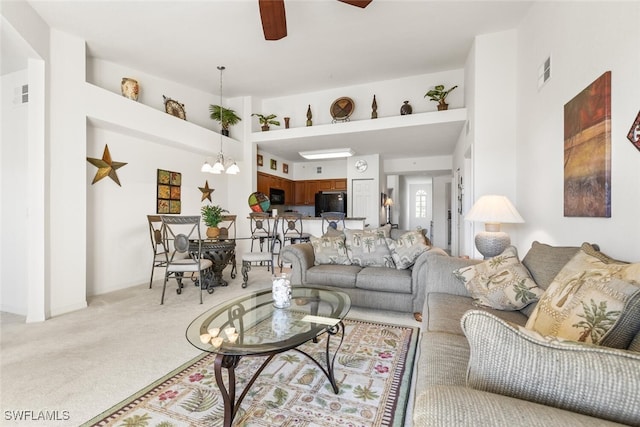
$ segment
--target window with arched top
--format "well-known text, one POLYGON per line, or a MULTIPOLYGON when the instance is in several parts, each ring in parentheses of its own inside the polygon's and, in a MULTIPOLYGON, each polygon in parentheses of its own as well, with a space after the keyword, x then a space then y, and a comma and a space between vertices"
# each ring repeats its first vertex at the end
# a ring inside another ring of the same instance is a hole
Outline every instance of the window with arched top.
POLYGON ((427 218, 427 195, 426 191, 422 190, 417 190, 415 198, 415 218, 427 218))

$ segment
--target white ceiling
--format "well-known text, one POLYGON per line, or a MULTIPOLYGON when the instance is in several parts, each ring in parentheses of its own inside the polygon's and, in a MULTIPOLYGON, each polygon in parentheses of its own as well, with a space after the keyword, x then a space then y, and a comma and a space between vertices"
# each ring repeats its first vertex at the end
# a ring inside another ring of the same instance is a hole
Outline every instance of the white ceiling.
MULTIPOLYGON (((478 1, 374 0, 365 10, 334 0, 285 0, 288 36, 278 41, 264 41, 257 0, 225 0, 175 1, 159 0, 133 1, 76 0, 72 1, 27 0, 51 27, 76 35, 86 40, 89 55, 138 69, 212 93, 217 93, 219 74, 215 66, 226 65, 224 96, 274 97, 462 68, 475 35, 515 28, 531 5, 532 1, 478 1)), ((414 149, 417 141, 408 139, 408 149, 414 149)))

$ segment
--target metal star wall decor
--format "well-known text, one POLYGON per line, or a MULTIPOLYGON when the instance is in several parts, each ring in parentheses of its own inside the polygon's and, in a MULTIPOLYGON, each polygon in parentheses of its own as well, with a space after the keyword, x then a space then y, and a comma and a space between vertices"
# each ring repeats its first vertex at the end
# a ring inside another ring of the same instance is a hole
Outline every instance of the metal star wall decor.
POLYGON ((205 185, 204 187, 198 187, 202 193, 202 195, 201 202, 207 199, 211 202, 212 202, 211 196, 213 191, 215 191, 215 189, 211 189, 208 184, 208 180, 206 180, 205 185))
POLYGON ((128 163, 122 162, 113 162, 107 144, 105 146, 103 154, 102 159, 91 158, 87 157, 87 161, 89 162, 98 168, 98 170, 92 182, 92 185, 99 181, 104 177, 108 176, 115 182, 120 186, 121 186, 120 182, 117 175, 116 170, 128 163))

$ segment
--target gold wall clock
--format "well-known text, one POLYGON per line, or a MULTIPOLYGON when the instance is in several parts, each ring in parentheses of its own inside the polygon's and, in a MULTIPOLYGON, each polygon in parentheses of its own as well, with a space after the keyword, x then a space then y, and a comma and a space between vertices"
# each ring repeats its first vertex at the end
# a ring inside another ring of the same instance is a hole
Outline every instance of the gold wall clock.
POLYGON ((166 113, 182 119, 186 121, 186 113, 184 104, 179 103, 179 102, 167 97, 163 95, 164 104, 166 113))
POLYGON ((342 121, 348 121, 355 108, 354 102, 351 98, 345 97, 341 97, 334 101, 330 109, 330 113, 333 118, 333 122, 342 121))

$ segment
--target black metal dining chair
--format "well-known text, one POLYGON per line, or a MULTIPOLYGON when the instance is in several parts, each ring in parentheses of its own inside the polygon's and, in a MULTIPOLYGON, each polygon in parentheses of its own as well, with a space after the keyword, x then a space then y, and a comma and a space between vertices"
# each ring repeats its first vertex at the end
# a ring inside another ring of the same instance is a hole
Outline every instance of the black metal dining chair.
POLYGON ((203 304, 202 290, 205 285, 206 277, 212 275, 213 262, 202 258, 202 242, 200 230, 200 216, 184 216, 162 215, 164 246, 169 249, 166 253, 166 268, 161 301, 163 305, 167 282, 170 277, 175 278, 178 284, 177 293, 181 294, 183 287, 182 281, 185 273, 192 273, 192 277, 200 289, 200 303, 203 304), (190 246, 190 241, 197 241, 197 252, 190 246))
POLYGON ((153 251, 153 255, 149 285, 150 290, 152 288, 153 278, 155 269, 159 267, 166 267, 167 257, 167 248, 165 247, 162 233, 163 231, 163 225, 161 217, 158 215, 147 215, 151 246, 153 251))

